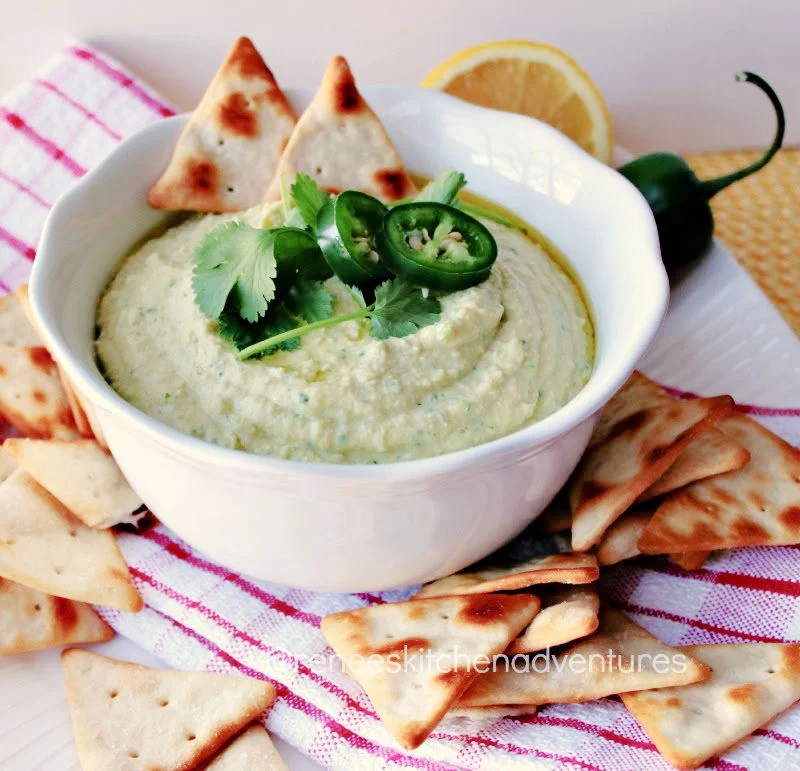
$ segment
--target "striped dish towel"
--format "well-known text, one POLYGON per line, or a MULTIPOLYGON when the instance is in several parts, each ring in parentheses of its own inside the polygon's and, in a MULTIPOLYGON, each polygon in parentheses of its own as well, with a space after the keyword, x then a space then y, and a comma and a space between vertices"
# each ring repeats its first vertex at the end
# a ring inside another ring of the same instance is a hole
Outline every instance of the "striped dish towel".
MULTIPOLYGON (((116 630, 175 667, 223 672, 235 671, 274 682, 281 696, 267 718, 269 729, 325 766, 346 771, 365 769, 585 769, 589 771, 621 771, 669 769, 641 728, 617 700, 547 707, 534 717, 517 717, 489 723, 446 722, 414 753, 401 752, 381 725, 360 687, 339 671, 317 627, 321 617, 334 611, 407 597, 411 591, 353 595, 320 594, 257 582, 231 572, 190 549, 168 530, 159 526, 140 536, 121 536, 121 546, 147 606, 138 616, 104 610, 103 614, 116 630)), ((174 111, 155 94, 109 57, 83 44, 72 44, 47 63, 38 75, 0 101, 0 286, 6 291, 27 278, 45 216, 55 199, 124 137, 174 111)), ((669 644, 741 641, 792 641, 800 639, 798 548, 749 548, 713 558, 702 569, 689 574, 660 559, 608 571, 604 581, 612 601, 669 644)), ((800 709, 794 708, 715 764, 718 769, 773 771, 800 766, 800 709)), ((742 407, 792 442, 800 444, 800 411, 742 407)))

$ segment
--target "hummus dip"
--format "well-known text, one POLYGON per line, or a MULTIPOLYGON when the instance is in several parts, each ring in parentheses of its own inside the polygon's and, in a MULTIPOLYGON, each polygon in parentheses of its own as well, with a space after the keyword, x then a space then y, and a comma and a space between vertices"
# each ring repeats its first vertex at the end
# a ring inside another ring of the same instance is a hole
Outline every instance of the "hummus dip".
MULTIPOLYGON (((295 460, 349 463, 381 463, 422 458, 473 446, 503 436, 543 418, 568 402, 587 382, 592 368, 593 333, 588 311, 575 284, 542 247, 518 231, 484 220, 498 243, 498 258, 487 282, 442 297, 440 321, 406 337, 381 340, 370 337, 364 321, 351 321, 308 334, 297 349, 243 362, 195 304, 192 283, 192 251, 208 232, 235 215, 197 215, 136 247, 122 263, 99 303, 97 353, 108 381, 121 396, 142 411, 175 428, 218 445, 295 460)), ((280 205, 257 206, 235 216, 256 227, 280 225, 280 205)), ((335 299, 337 314, 358 308, 338 278, 326 282, 335 299)))

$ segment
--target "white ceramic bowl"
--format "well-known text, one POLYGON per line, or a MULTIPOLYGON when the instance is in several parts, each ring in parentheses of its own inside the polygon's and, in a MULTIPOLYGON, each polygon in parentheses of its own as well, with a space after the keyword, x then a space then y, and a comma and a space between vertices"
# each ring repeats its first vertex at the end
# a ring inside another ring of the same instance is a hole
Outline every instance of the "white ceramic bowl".
MULTIPOLYGON (((165 166, 186 115, 162 121, 129 138, 57 202, 48 218, 30 282, 31 300, 49 347, 94 409, 111 450, 131 484, 160 519, 193 546, 229 568, 255 577, 308 589, 370 591, 431 580, 462 568, 503 544, 537 516, 569 476, 587 444, 599 410, 628 377, 657 332, 668 304, 668 283, 661 263, 655 224, 645 200, 624 178, 589 156, 549 126, 524 117, 475 107, 439 93, 415 87, 365 87, 364 95, 380 116, 410 169, 431 176, 450 166, 466 173, 471 189, 514 211, 545 234, 567 256, 585 284, 595 316, 597 340, 595 369, 588 384, 571 402, 547 418, 513 434, 473 448, 428 459, 377 466, 304 463, 268 458, 213 446, 161 424, 124 401, 104 381, 92 357, 96 303, 125 250, 165 216, 148 208, 145 193, 165 166)), ((312 91, 298 90, 288 94, 298 113, 309 102, 312 91)))

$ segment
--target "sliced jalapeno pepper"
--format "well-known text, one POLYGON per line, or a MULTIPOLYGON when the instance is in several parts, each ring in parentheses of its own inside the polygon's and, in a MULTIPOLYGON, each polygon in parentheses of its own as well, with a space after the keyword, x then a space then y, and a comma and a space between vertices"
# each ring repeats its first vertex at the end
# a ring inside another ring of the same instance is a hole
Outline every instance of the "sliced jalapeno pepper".
POLYGON ((489 230, 476 219, 449 205, 431 202, 403 204, 392 209, 383 221, 383 254, 387 267, 397 275, 417 285, 437 290, 448 291, 464 289, 482 282, 488 277, 497 255, 497 244, 489 230))
POLYGON ((388 278, 389 274, 382 262, 378 250, 378 239, 381 235, 382 223, 388 209, 374 197, 355 191, 344 191, 333 200, 325 205, 319 213, 317 223, 317 236, 325 259, 337 276, 346 284, 356 286, 374 284, 388 278))

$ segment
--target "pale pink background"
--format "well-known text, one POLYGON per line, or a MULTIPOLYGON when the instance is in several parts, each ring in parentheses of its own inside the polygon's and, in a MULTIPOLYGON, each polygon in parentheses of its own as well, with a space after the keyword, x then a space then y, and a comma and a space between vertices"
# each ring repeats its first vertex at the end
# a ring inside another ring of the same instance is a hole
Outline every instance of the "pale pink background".
POLYGON ((733 73, 748 68, 767 77, 783 97, 788 115, 788 141, 800 144, 800 0, 402 0, 83 0, 0 0, 0 93, 29 75, 42 59, 71 37, 80 36, 102 47, 128 65, 181 108, 191 109, 235 36, 250 35, 284 85, 316 85, 328 58, 336 52, 348 56, 360 82, 418 82, 433 65, 466 45, 488 40, 515 37, 548 41, 569 51, 589 70, 607 96, 617 125, 619 143, 634 150, 664 149, 683 150, 755 146, 766 143, 773 126, 768 106, 754 89, 734 83, 733 73))

